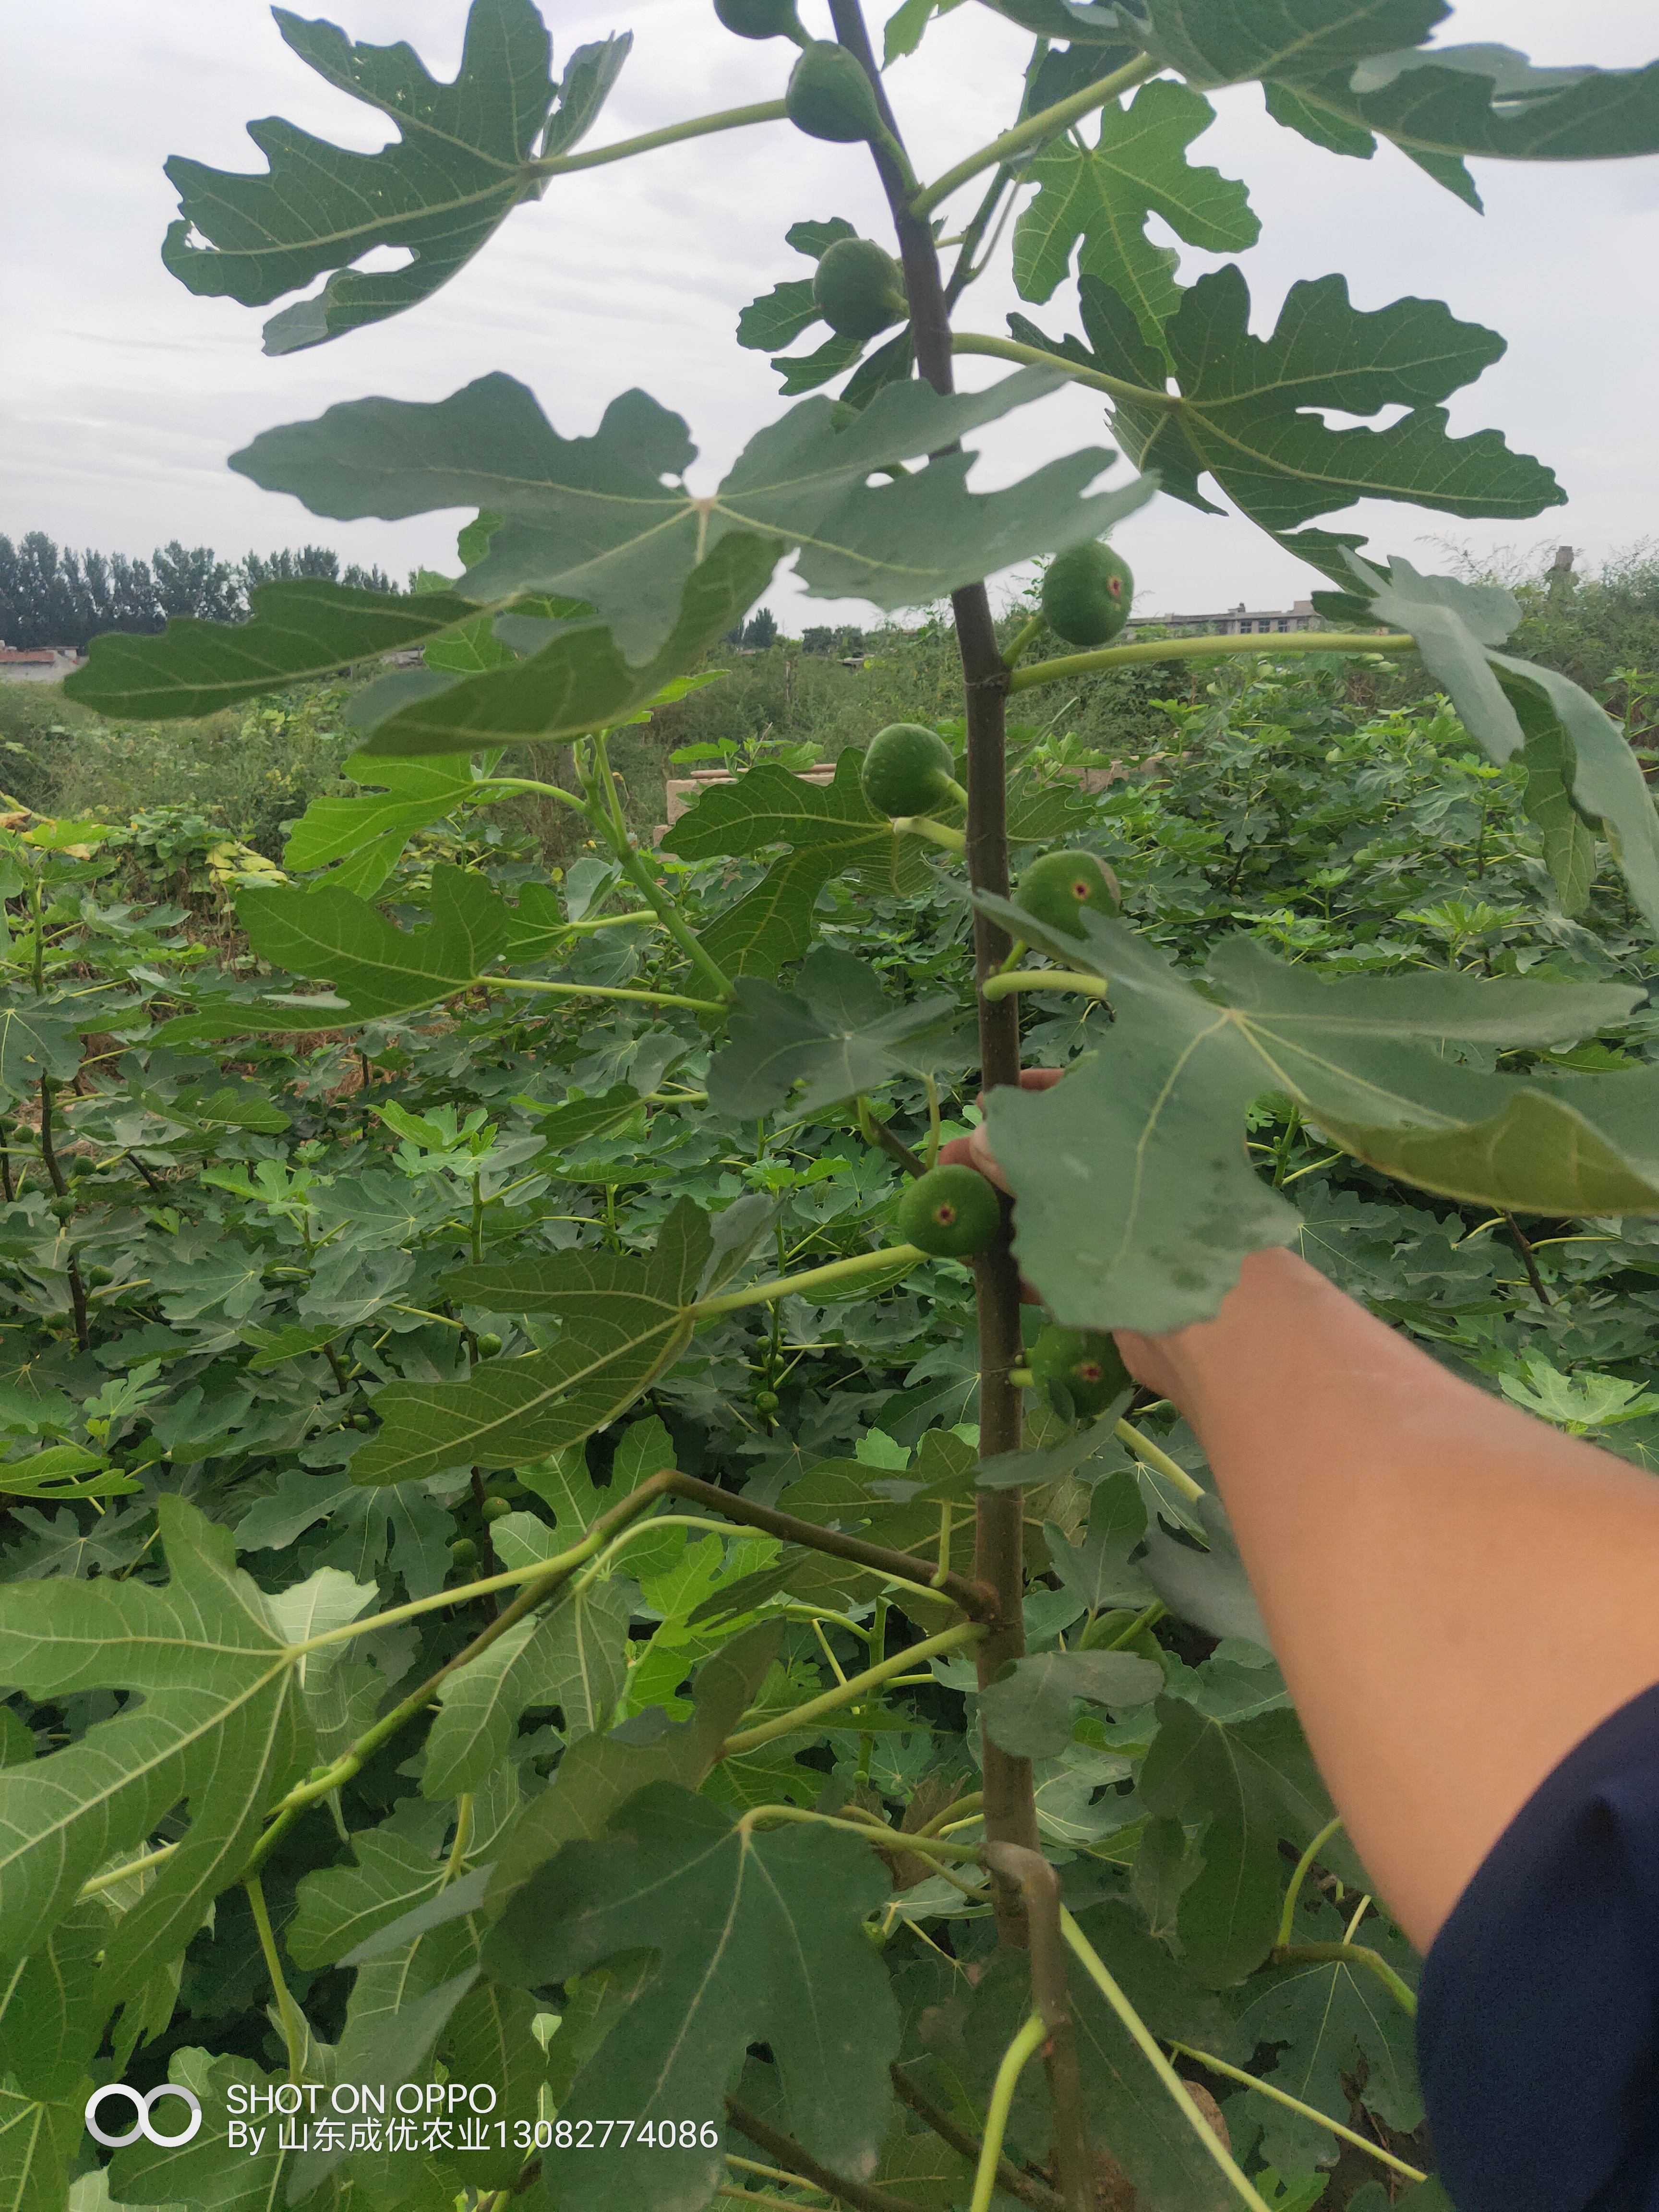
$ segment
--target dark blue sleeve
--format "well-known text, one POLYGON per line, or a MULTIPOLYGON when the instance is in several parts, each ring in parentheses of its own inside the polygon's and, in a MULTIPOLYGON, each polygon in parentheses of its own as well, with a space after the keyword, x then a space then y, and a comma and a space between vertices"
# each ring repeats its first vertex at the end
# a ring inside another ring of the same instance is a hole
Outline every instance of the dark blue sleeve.
POLYGON ((1547 1778, 1493 1846, 1437 1935, 1425 1961, 1417 2038, 1425 2101, 1441 2179, 1459 2212, 1659 2212, 1659 1685, 1601 1723, 1547 1778))

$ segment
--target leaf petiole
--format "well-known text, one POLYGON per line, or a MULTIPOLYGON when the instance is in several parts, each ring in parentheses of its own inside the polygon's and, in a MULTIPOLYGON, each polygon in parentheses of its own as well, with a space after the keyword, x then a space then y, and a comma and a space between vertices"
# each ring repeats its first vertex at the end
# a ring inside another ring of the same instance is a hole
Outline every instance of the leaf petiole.
POLYGON ((1211 2127, 1159 2046, 1069 1911, 1062 1906, 1060 1916, 1062 1936, 1069 1948, 1151 2064, 1208 2155, 1213 2159, 1250 2212, 1268 2212, 1268 2208, 1211 2127))
POLYGON ((858 1701, 864 1693, 884 1684, 921 1661, 981 1640, 988 1632, 983 1623, 964 1622, 910 1647, 858 1675, 844 1679, 835 1689, 750 1729, 739 1731, 726 1740, 721 1759, 736 1756, 779 1737, 793 1734, 824 1714, 858 1701))
POLYGON ((987 168, 1000 166, 1013 155, 1050 137, 1157 73, 1164 64, 1143 52, 1109 75, 1086 86, 1066 99, 1034 114, 969 155, 909 200, 909 210, 914 216, 923 217, 962 185, 987 168))
POLYGON ((1344 1823, 1339 1814, 1316 1833, 1304 1850, 1296 1867, 1285 1899, 1275 1941, 1275 1950, 1284 1950, 1291 1946, 1294 1931, 1294 1914, 1303 1885, 1321 1850, 1340 1830, 1344 1823))
POLYGON ((647 151, 717 133, 769 121, 787 119, 787 110, 783 100, 773 100, 696 118, 586 153, 530 161, 524 165, 526 173, 534 178, 547 178, 612 163, 647 151))
POLYGON ((1114 1433, 1135 1455, 1170 1482, 1188 1502, 1191 1503, 1206 1495, 1202 1488, 1172 1457, 1123 1419, 1115 1423, 1114 1433))
POLYGON ((999 2066, 987 2110, 983 2136, 969 2212, 988 2212, 996 2190, 1004 2136, 1014 2093, 1024 2069, 1048 2038, 1048 2027, 1040 2014, 1035 2013, 1028 2018, 1008 2046, 999 2066))
POLYGON ((940 823, 927 816, 893 817, 892 826, 896 833, 909 832, 933 842, 958 855, 966 852, 966 837, 963 832, 948 824, 940 823))
POLYGON ((877 1270, 917 1266, 928 1256, 915 1246, 902 1244, 872 1253, 854 1255, 813 1269, 702 1301, 689 1310, 696 1320, 811 1291, 877 1270))
POLYGON ((988 976, 981 987, 982 996, 992 1002, 1024 989, 1049 989, 1079 994, 1095 998, 1108 997, 1110 987, 1105 979, 1083 971, 1018 969, 988 976))
POLYGON ((497 989, 520 991, 572 998, 596 998, 680 1007, 689 1011, 724 1015, 726 1011, 726 1004, 684 995, 617 987, 561 983, 553 981, 492 975, 483 979, 497 989))
POLYGON ((1400 653, 1415 650, 1417 641, 1410 634, 1305 631, 1273 634, 1271 637, 1214 635, 1141 641, 1057 658, 1015 671, 1009 679, 1010 693, 1122 665, 1177 659, 1209 659, 1243 655, 1400 653))
POLYGON ((1170 2049, 1218 2074, 1265 2096, 1391 2167, 1414 2184, 1428 2179, 1427 2173, 1413 2166, 1382 2147, 1277 2087, 1195 2047, 1171 2039, 1170 2049))
POLYGON ((289 2080, 297 2084, 302 2078, 306 2033, 284 1977, 259 1877, 256 1872, 249 1872, 244 1879, 264 1958, 270 1975, 285 2039, 289 2080))

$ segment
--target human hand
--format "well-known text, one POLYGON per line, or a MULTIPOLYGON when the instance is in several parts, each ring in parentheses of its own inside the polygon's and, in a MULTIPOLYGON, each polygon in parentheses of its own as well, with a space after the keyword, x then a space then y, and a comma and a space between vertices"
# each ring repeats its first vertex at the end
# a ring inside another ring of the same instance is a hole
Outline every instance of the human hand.
MULTIPOLYGON (((1139 1383, 1179 1403, 1176 1364, 1171 1356, 1179 1331, 1166 1338, 1154 1338, 1124 1329, 1112 1332, 1129 1371, 1139 1383)), ((969 1165, 1005 1192, 1011 1188, 993 1150, 988 1127, 983 1120, 967 1137, 952 1139, 939 1149, 939 1163, 969 1165)), ((1066 1072, 1056 1067, 1021 1070, 1018 1086, 1026 1092, 1043 1092, 1060 1082, 1066 1072)), ((1022 1277, 1021 1295, 1023 1304, 1042 1304, 1040 1295, 1022 1277)), ((983 1112, 986 1094, 981 1092, 979 1102, 983 1112)))

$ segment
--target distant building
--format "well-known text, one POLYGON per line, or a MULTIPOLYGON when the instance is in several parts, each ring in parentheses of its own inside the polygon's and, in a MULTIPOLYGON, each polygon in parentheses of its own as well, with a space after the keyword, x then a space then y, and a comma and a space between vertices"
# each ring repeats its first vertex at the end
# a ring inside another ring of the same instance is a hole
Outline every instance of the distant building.
POLYGON ((1300 599, 1287 610, 1249 610, 1243 604, 1220 613, 1162 614, 1132 617, 1127 626, 1131 630, 1155 627, 1180 635, 1253 635, 1300 631, 1320 627, 1321 621, 1310 599, 1300 599))
POLYGON ((84 656, 64 647, 11 648, 0 645, 0 681, 13 682, 34 681, 56 682, 82 665, 84 656))

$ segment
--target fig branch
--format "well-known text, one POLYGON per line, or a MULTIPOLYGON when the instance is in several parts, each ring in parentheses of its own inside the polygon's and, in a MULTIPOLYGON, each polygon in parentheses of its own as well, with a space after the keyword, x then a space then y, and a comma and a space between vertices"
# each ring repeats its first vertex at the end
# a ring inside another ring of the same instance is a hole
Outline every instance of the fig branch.
POLYGON ((1274 655, 1326 653, 1399 653, 1415 650, 1415 637, 1405 633, 1358 633, 1310 630, 1261 635, 1205 635, 1142 641, 1062 656, 1013 671, 1007 687, 1012 693, 1128 665, 1176 659, 1210 659, 1270 652, 1274 655))
POLYGON ((998 167, 1016 155, 1036 146, 1156 74, 1163 64, 1144 52, 1122 67, 1034 115, 969 155, 910 200, 910 212, 924 217, 962 185, 988 168, 998 167))
MULTIPOLYGON (((967 860, 970 886, 1006 896, 1009 884, 1006 809, 1006 698, 1007 681, 986 586, 981 582, 952 593, 952 608, 964 684, 967 732, 967 860)), ((1020 1448, 1023 1401, 1006 1379, 1020 1347, 1020 1291, 1007 1211, 995 1244, 974 1261, 979 1338, 981 1449, 987 1457, 1020 1448)), ((932 226, 911 204, 905 169, 878 140, 871 147, 896 232, 918 372, 942 395, 954 390, 949 311, 932 226)), ((975 1577, 995 1592, 996 1625, 975 1655, 981 1688, 994 1680, 1006 1663, 1023 1656, 1023 1498, 1013 1492, 981 1492, 976 1502, 975 1577)), ((988 1839, 1036 1849, 1038 1836, 1030 1762, 1004 1752, 985 1735, 982 1744, 985 1832, 988 1839)), ((986 1091, 1019 1083, 1019 1036, 1017 1003, 981 999, 978 1009, 981 1081, 986 1091)), ((897 141, 898 133, 857 0, 830 0, 836 36, 863 67, 885 129, 897 141)), ((976 975, 981 984, 1005 957, 1009 942, 997 925, 976 912, 974 923, 976 975)), ((1015 1893, 997 1893, 998 1929, 1005 1944, 1023 1945, 1025 1935, 1024 1905, 1015 1893)))

